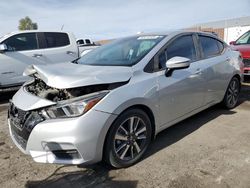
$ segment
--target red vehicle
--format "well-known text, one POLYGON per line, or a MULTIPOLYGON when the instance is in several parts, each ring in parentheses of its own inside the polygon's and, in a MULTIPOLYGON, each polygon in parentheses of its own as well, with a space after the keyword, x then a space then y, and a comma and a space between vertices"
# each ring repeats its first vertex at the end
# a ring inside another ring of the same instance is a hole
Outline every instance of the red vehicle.
POLYGON ((234 49, 240 52, 242 55, 244 65, 243 72, 244 76, 250 76, 250 30, 249 30, 240 37, 235 41, 230 42, 230 44, 232 47, 234 49))

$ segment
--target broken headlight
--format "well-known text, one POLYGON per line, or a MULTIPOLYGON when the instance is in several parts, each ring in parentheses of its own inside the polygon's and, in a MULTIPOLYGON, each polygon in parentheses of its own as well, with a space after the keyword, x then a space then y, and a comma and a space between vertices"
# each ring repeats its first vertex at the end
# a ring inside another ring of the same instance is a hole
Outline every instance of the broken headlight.
POLYGON ((53 106, 49 108, 43 110, 42 113, 47 119, 64 118, 76 117, 81 115, 87 112, 88 111, 95 105, 104 97, 108 94, 108 91, 103 91, 105 92, 100 92, 92 94, 82 97, 80 97, 72 99, 66 101, 60 102, 55 106, 53 106))

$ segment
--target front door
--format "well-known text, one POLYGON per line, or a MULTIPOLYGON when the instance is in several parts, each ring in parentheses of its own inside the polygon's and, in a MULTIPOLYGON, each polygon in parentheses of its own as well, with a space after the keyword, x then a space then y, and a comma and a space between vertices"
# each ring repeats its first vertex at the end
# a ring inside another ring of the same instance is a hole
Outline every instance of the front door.
POLYGON ((180 118, 187 115, 200 108, 204 103, 205 81, 202 66, 198 60, 197 48, 196 47, 194 41, 195 38, 191 35, 185 35, 177 38, 170 43, 158 56, 159 60, 159 67, 164 70, 158 72, 159 95, 159 105, 161 121, 162 126, 171 124, 171 122, 174 122, 180 118), (166 77, 164 73, 165 66, 165 62, 175 56, 185 57, 190 59, 191 63, 189 68, 179 70, 175 70, 170 77, 166 77))

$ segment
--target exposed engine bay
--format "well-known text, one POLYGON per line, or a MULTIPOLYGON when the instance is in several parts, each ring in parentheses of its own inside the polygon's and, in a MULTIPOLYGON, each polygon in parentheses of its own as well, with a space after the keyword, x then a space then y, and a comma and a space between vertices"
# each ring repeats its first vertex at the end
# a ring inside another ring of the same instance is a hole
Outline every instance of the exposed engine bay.
POLYGON ((25 86, 26 91, 27 91, 32 94, 51 101, 56 102, 73 98, 100 91, 107 90, 111 90, 121 86, 127 83, 129 81, 107 84, 102 84, 87 86, 80 87, 67 89, 61 89, 53 88, 47 85, 46 84, 45 82, 38 78, 35 78, 34 82, 25 86))

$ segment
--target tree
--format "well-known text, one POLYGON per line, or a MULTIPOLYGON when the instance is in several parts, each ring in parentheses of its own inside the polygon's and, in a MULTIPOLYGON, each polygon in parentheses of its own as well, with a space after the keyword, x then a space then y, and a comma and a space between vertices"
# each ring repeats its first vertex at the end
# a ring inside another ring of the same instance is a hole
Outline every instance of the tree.
POLYGON ((37 23, 33 23, 31 19, 27 16, 26 17, 19 20, 19 24, 18 29, 21 30, 34 30, 38 29, 38 27, 37 23))

